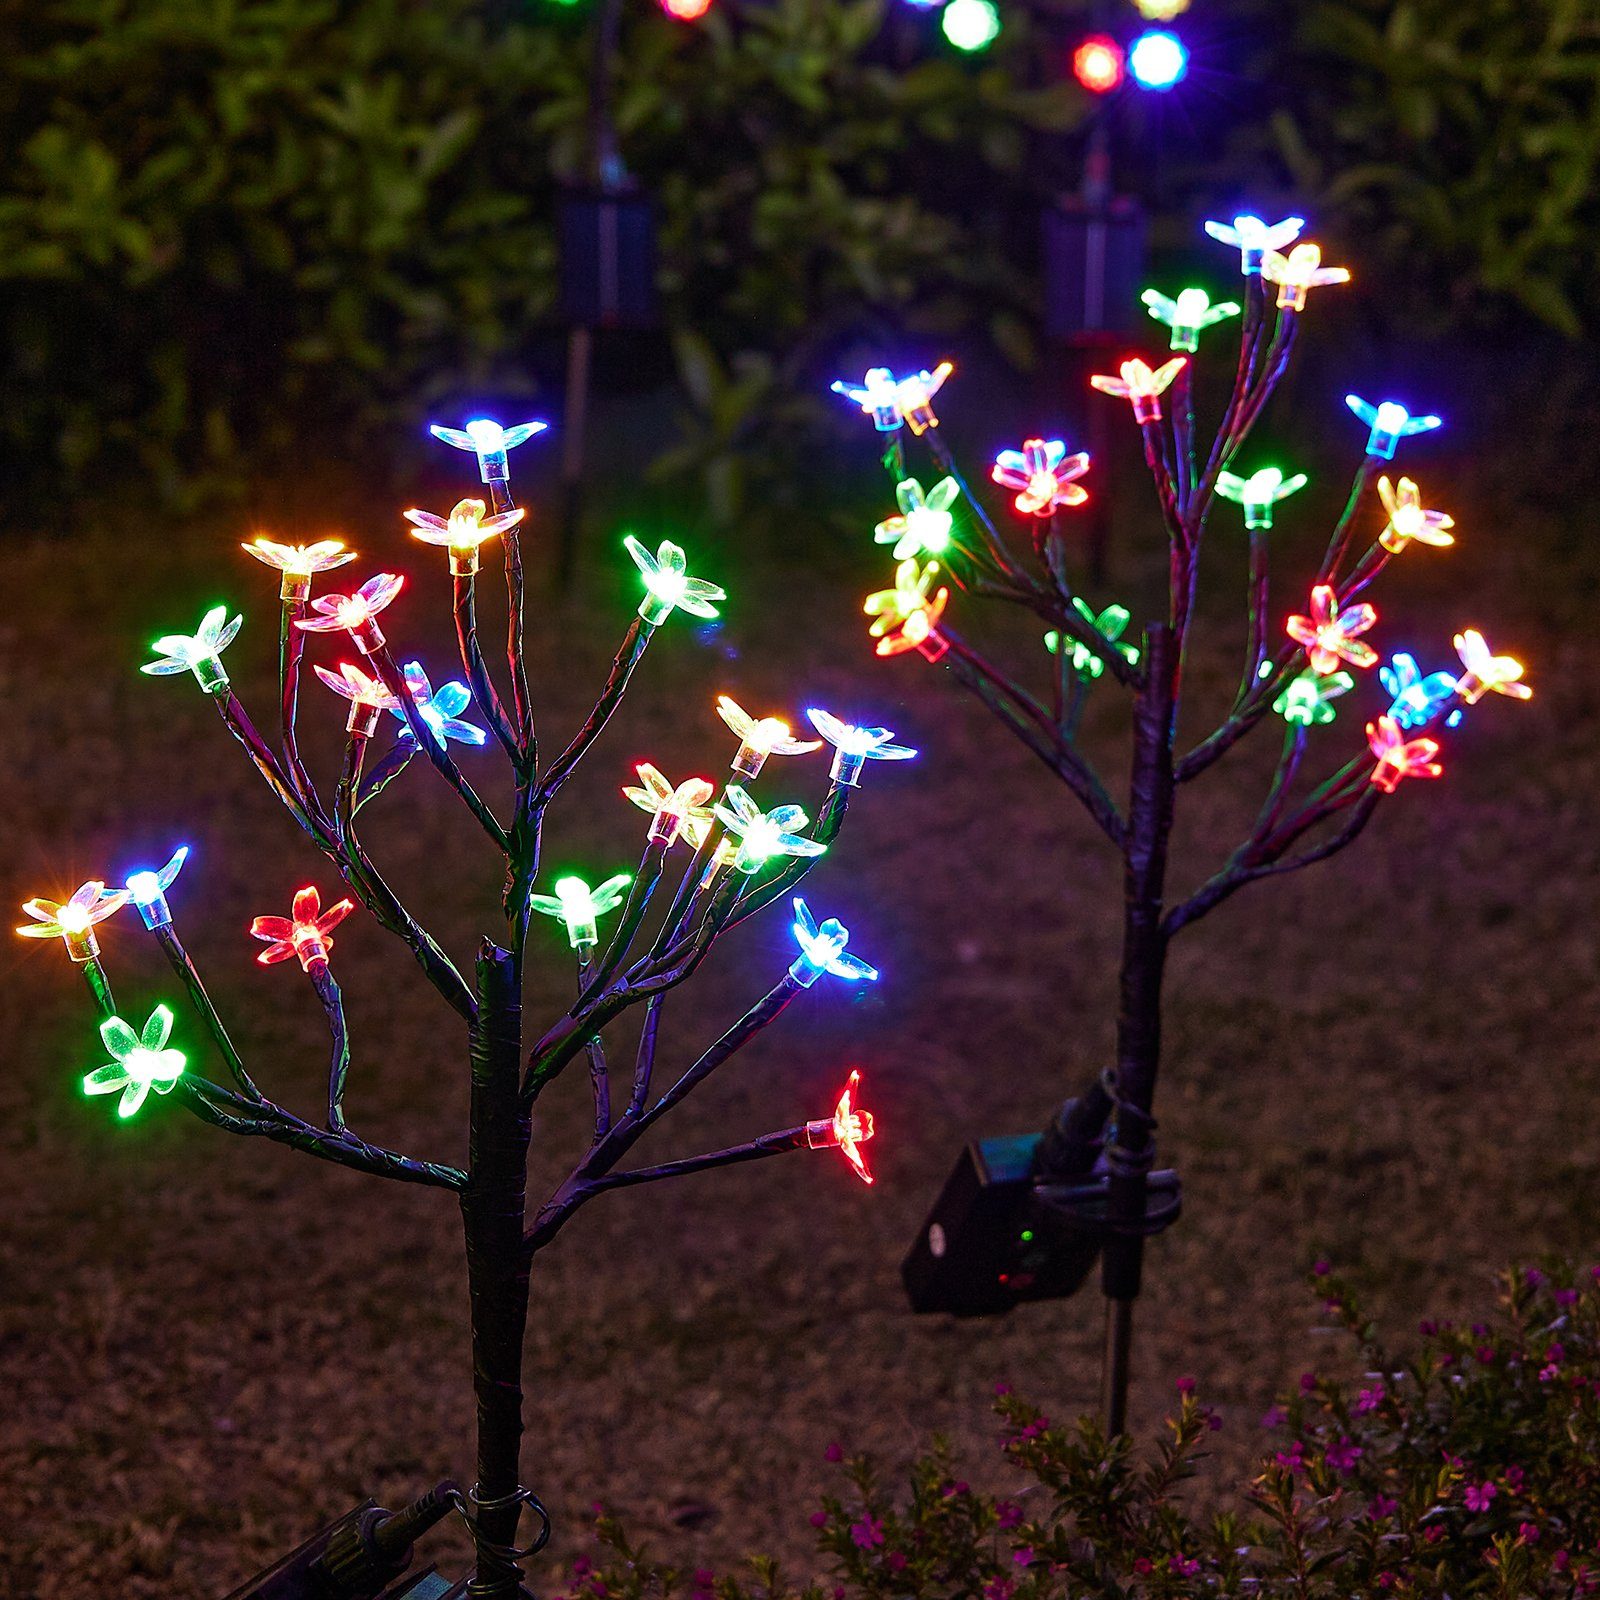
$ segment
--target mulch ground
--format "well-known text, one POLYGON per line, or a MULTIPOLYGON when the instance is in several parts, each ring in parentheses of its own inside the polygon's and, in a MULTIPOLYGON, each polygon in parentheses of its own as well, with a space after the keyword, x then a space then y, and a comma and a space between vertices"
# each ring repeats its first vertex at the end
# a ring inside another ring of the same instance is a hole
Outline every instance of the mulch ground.
MULTIPOLYGON (((625 709, 551 823, 547 862, 607 874, 636 860, 643 820, 615 794, 640 756, 678 776, 725 760, 716 691, 766 711, 819 703, 891 726, 926 752, 915 766, 877 769, 807 893, 885 973, 871 990, 821 985, 681 1109, 650 1150, 683 1154, 823 1113, 850 1065, 862 1065, 880 1130, 869 1191, 833 1155, 796 1156, 603 1199, 538 1260, 528 1346, 528 1477, 559 1529, 541 1588, 585 1540, 587 1507, 603 1499, 673 1560, 720 1569, 756 1548, 816 1571, 806 1517, 836 1474, 822 1454, 835 1438, 898 1462, 942 1430, 978 1469, 994 1455, 990 1387, 1003 1376, 1058 1416, 1094 1408, 1101 1308, 1092 1294, 985 1323, 912 1318, 898 1286, 898 1262, 964 1138, 1039 1126, 1067 1086, 1106 1060, 1113 1018, 1117 872, 1100 838, 1035 761, 922 661, 873 662, 856 611, 875 553, 824 551, 801 572, 792 551, 724 546, 699 560, 735 593, 723 628, 664 630, 625 709)), ((1265 1405, 1305 1367, 1342 1359, 1317 1335, 1302 1271, 1322 1251, 1360 1284, 1389 1332, 1484 1302, 1492 1272, 1510 1259, 1592 1248, 1597 1217, 1594 787, 1600 779, 1593 554, 1576 427, 1516 453, 1470 428, 1416 451, 1413 470, 1460 521, 1459 550, 1408 554, 1380 596, 1382 640, 1444 665, 1455 625, 1474 622, 1531 662, 1535 701, 1486 704, 1451 742, 1444 781, 1406 786, 1351 853, 1237 898, 1185 937, 1172 962, 1161 1148, 1186 1179, 1186 1216, 1153 1246, 1139 1326, 1135 1428, 1155 1429, 1183 1372, 1226 1418, 1202 1493, 1223 1494, 1250 1469, 1265 1405)), ((446 1474, 470 1481, 472 1414, 459 1227, 448 1197, 365 1179, 206 1129, 159 1101, 126 1127, 76 1088, 98 1055, 90 1009, 58 946, 0 944, 0 1138, 7 1188, 0 1242, 0 1594, 211 1600, 368 1492, 392 1504, 446 1474)), ((195 846, 174 898, 179 924, 257 1076, 273 1095, 313 1114, 324 1066, 319 1009, 294 964, 261 970, 246 926, 328 871, 255 783, 193 682, 140 677, 145 642, 227 595, 248 615, 228 665, 262 721, 271 707, 272 579, 236 551, 246 518, 180 529, 136 517, 5 549, 0 645, 6 905, 195 846)), ((386 933, 352 917, 334 954, 356 1040, 349 1108, 356 1128, 405 1151, 459 1161, 467 1076, 459 1028, 386 933)), ((493 924, 496 869, 447 790, 417 769, 374 807, 371 850, 460 962, 493 924)), ((593 551, 570 601, 538 588, 531 614, 540 723, 555 737, 581 718, 636 592, 619 555, 593 551)), ((663 1073, 686 1061, 775 979, 791 952, 777 909, 743 930, 668 1008, 663 1073)), ((1239 752, 1189 795, 1173 872, 1188 883, 1223 855, 1259 798, 1266 748, 1239 752)), ((444 662, 444 576, 383 516, 367 516, 354 542, 418 575, 391 632, 430 663, 444 662)), ((1236 541, 1224 507, 1191 723, 1199 731, 1238 659, 1236 541)), ((540 1103, 535 1186, 580 1149, 590 1108, 577 1073, 540 1103)), ((103 937, 124 1008, 141 1013, 172 984, 126 914, 103 937)), ((564 947, 540 929, 533 1014, 554 1016, 574 981, 564 947)), ((1307 564, 1333 485, 1282 513, 1282 536, 1307 564)), ((1148 592, 1147 526, 1119 534, 1115 594, 1148 592)), ((321 772, 335 762, 341 717, 314 684, 305 702, 321 772)), ((1027 624, 994 617, 970 624, 1000 654, 1043 660, 1027 624)), ((762 780, 771 797, 818 798, 826 771, 817 757, 762 780)), ((1375 688, 1319 739, 1331 769, 1358 740, 1375 688)), ((1111 768, 1121 711, 1102 688, 1087 735, 1111 768)))

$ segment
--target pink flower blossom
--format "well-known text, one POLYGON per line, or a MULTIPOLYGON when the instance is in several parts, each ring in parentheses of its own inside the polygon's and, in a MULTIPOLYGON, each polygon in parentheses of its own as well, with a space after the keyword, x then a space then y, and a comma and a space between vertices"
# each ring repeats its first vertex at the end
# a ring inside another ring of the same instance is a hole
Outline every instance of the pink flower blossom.
POLYGON ((1360 1390, 1354 1410, 1359 1414, 1369 1413, 1377 1409, 1386 1397, 1386 1388, 1382 1383, 1360 1390))
POLYGON ((824 1452, 825 1460, 834 1463, 842 1461, 844 1453, 841 1444, 834 1442, 828 1445, 824 1452))
POLYGON ((1377 1574, 1376 1582, 1379 1587, 1386 1590, 1394 1586, 1396 1579, 1394 1572, 1385 1570, 1377 1574))
POLYGON ((1196 1559, 1174 1555, 1168 1559, 1168 1569, 1179 1576, 1196 1576, 1200 1570, 1200 1562, 1196 1559))
POLYGON ((1302 1393, 1312 1393, 1317 1386, 1317 1376, 1311 1372, 1305 1372, 1300 1375, 1299 1382, 1299 1387, 1302 1393))
POLYGON ((828 1515, 825 1511, 819 1510, 811 1514, 809 1521, 812 1527, 820 1529, 826 1526, 828 1522, 828 1515))
POLYGON ((1260 1420, 1260 1426, 1264 1429, 1272 1430, 1282 1426, 1287 1419, 1287 1413, 1284 1407, 1278 1404, 1274 1404, 1263 1414, 1260 1420))
POLYGON ((866 1515, 862 1519, 851 1527, 851 1537, 856 1546, 863 1549, 875 1548, 884 1544, 884 1531, 882 1520, 866 1515))
POLYGON ((1555 1303, 1564 1307, 1569 1307, 1576 1303, 1579 1297, 1576 1289, 1568 1287, 1556 1290, 1554 1294, 1555 1303))
POLYGON ((1147 1575, 1153 1571, 1153 1564, 1148 1558, 1140 1557, 1133 1562, 1134 1571, 1141 1575, 1147 1575))
POLYGON ((1364 1454, 1364 1450, 1350 1438, 1346 1437, 1326 1449, 1325 1456, 1326 1462, 1331 1470, 1342 1475, 1353 1471, 1357 1462, 1364 1454))
POLYGON ((1196 1387, 1196 1380, 1191 1376, 1182 1376, 1176 1382, 1177 1392, 1184 1395, 1192 1394, 1196 1387))
POLYGON ((1541 1534, 1541 1529, 1534 1523, 1524 1521, 1519 1524, 1518 1531, 1518 1536, 1524 1543, 1533 1544, 1539 1541, 1541 1534))
POLYGON ((1001 1530, 1010 1530, 1020 1525, 1024 1519, 1022 1508, 1014 1502, 1002 1501, 997 1504, 998 1525, 1001 1530))
POLYGON ((1020 1566, 1027 1566, 1031 1564, 1034 1558, 1034 1550, 1028 1546, 1020 1546, 1013 1553, 1013 1562, 1020 1566))
POLYGON ((1275 1453, 1274 1459, 1277 1466, 1286 1471, 1293 1473, 1301 1471, 1305 1466, 1304 1446, 1301 1441, 1295 1440, 1287 1451, 1280 1451, 1275 1453))
POLYGON ((1530 1289, 1538 1288, 1547 1281, 1546 1274, 1538 1268, 1528 1268, 1525 1274, 1525 1282, 1530 1289))
POLYGON ((1009 1382, 1002 1380, 997 1380, 994 1385, 994 1394, 998 1397, 1009 1395, 1012 1391, 1012 1387, 1009 1382))
POLYGON ((889 1569, 894 1572, 902 1571, 908 1564, 908 1559, 902 1551, 893 1551, 886 1557, 886 1564, 889 1569))
POLYGON ((1476 1358, 1481 1365, 1492 1365, 1496 1358, 1496 1352, 1492 1346, 1485 1345, 1477 1347, 1476 1358))
POLYGON ((1504 1476, 1504 1483, 1510 1493, 1520 1493, 1525 1483, 1525 1472, 1520 1466, 1514 1465, 1505 1470, 1504 1476))
POLYGON ((1429 1526, 1424 1532, 1423 1536, 1426 1542, 1433 1544, 1438 1542, 1443 1537, 1445 1529, 1441 1525, 1436 1523, 1429 1526))
POLYGON ((1328 1276, 1331 1272, 1331 1262, 1325 1257, 1316 1259, 1311 1269, 1314 1276, 1321 1277, 1328 1276))
POLYGON ((1485 1480, 1484 1482, 1467 1486, 1464 1493, 1464 1499, 1468 1510, 1476 1513, 1480 1513, 1488 1510, 1498 1491, 1492 1482, 1485 1480))

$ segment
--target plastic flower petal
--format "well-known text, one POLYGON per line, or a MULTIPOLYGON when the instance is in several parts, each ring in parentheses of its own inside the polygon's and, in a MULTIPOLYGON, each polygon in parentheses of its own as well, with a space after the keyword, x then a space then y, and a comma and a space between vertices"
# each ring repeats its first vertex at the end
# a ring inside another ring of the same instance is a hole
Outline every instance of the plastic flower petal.
POLYGON ((830 388, 848 399, 873 418, 875 427, 882 432, 893 432, 906 422, 916 435, 939 424, 932 408, 932 398, 955 368, 947 361, 941 363, 931 372, 924 369, 897 379, 889 368, 881 367, 869 368, 861 385, 837 379, 830 388))
MULTIPOLYGON (((1414 657, 1406 652, 1395 652, 1388 665, 1379 668, 1379 679, 1384 689, 1392 698, 1387 714, 1405 729, 1426 725, 1457 694, 1458 682, 1454 676, 1444 670, 1424 675, 1414 657)), ((1452 726, 1461 718, 1458 710, 1447 722, 1452 726)))
POLYGON ((355 644, 364 654, 371 654, 384 644, 384 636, 375 619, 400 592, 405 580, 400 575, 381 573, 369 579, 352 595, 332 594, 315 598, 311 603, 315 615, 297 619, 295 625, 307 632, 326 632, 347 631, 355 644))
POLYGON ((805 811, 797 805, 781 805, 764 814, 740 785, 729 784, 714 810, 715 815, 740 844, 732 864, 745 873, 753 873, 774 856, 815 857, 825 853, 826 845, 799 836, 796 830, 805 826, 808 820, 805 811))
POLYGON ((1331 702, 1351 689, 1355 683, 1351 674, 1342 670, 1323 675, 1307 669, 1291 680, 1274 700, 1272 709, 1288 723, 1304 727, 1326 725, 1334 720, 1337 711, 1331 702))
POLYGON ((79 887, 63 904, 40 896, 24 902, 22 908, 35 922, 16 928, 18 935, 34 938, 62 938, 73 961, 81 964, 98 956, 99 948, 94 926, 110 917, 131 898, 128 889, 108 890, 101 880, 90 880, 79 887))
POLYGON ((726 599, 725 591, 713 583, 687 575, 685 552, 671 540, 663 540, 654 554, 630 533, 624 537, 624 544, 644 580, 646 595, 639 609, 640 618, 653 626, 661 624, 675 608, 706 619, 717 618, 718 612, 711 602, 726 599))
POLYGON ((146 928, 151 930, 168 925, 173 921, 165 893, 176 880, 189 852, 188 846, 179 846, 163 867, 155 870, 137 870, 126 878, 126 891, 140 913, 146 928))
POLYGON ((399 702, 383 684, 349 663, 341 663, 336 673, 318 665, 314 669, 321 682, 351 703, 347 721, 347 732, 358 738, 370 738, 376 727, 381 710, 398 710, 399 702))
POLYGON ((316 961, 326 963, 333 945, 330 933, 354 908, 354 902, 346 897, 322 912, 319 892, 313 885, 296 891, 291 918, 259 917, 254 919, 250 932, 257 938, 268 942, 268 948, 258 954, 257 961, 266 966, 296 956, 308 974, 316 961))
POLYGON ((1454 519, 1446 513, 1423 508, 1417 484, 1408 477, 1401 477, 1396 487, 1386 475, 1378 480, 1378 492, 1388 516, 1388 523, 1379 537, 1380 544, 1391 553, 1400 553, 1413 541, 1437 547, 1447 547, 1456 542, 1448 530, 1454 526, 1454 519))
POLYGON ((1286 255, 1269 249, 1264 256, 1261 270, 1263 277, 1279 286, 1278 308, 1298 311, 1304 309, 1310 288, 1348 282, 1350 278, 1349 270, 1342 267, 1325 267, 1321 265, 1321 249, 1317 244, 1307 241, 1295 245, 1286 255))
POLYGON ((632 874, 623 873, 611 877, 592 889, 581 877, 570 875, 555 880, 553 895, 531 894, 528 902, 533 911, 549 916, 564 923, 572 948, 587 952, 598 944, 598 918, 621 904, 632 881, 632 874))
POLYGON ((1474 705, 1487 693, 1492 692, 1523 700, 1531 698, 1533 690, 1522 680, 1525 668, 1520 661, 1508 655, 1493 655, 1480 631, 1468 629, 1455 636, 1454 643, 1465 670, 1457 685, 1458 691, 1467 705, 1474 705))
POLYGON ((158 654, 157 659, 141 666, 141 672, 151 675, 170 675, 186 670, 191 671, 202 688, 209 694, 220 695, 229 690, 229 680, 219 658, 236 635, 242 623, 242 616, 235 616, 229 623, 225 605, 207 611, 194 635, 169 635, 158 638, 152 647, 158 654))
POLYGON ((937 482, 925 496, 921 483, 915 479, 905 479, 897 485, 896 492, 899 514, 877 524, 875 530, 875 543, 894 545, 893 556, 897 561, 924 554, 935 556, 943 554, 950 544, 954 518, 949 508, 959 497, 959 486, 954 478, 947 477, 937 482))
POLYGON ((1286 630, 1290 637, 1307 649, 1310 668, 1320 674, 1332 674, 1341 660, 1359 668, 1372 667, 1378 659, 1376 651, 1356 636, 1369 630, 1376 621, 1376 611, 1369 603, 1361 603, 1339 611, 1333 587, 1318 584, 1311 592, 1311 616, 1291 615, 1286 621, 1286 630))
POLYGON ((1242 274, 1252 277, 1261 273, 1266 252, 1281 250, 1297 238, 1305 224, 1302 218, 1292 216, 1270 225, 1250 213, 1234 217, 1231 224, 1209 221, 1204 224, 1205 232, 1215 239, 1240 250, 1242 274))
POLYGON ((1151 316, 1166 325, 1171 333, 1170 348, 1175 351, 1193 352, 1197 350, 1200 333, 1219 322, 1240 313, 1241 307, 1237 302, 1225 301, 1213 304, 1207 292, 1200 288, 1185 288, 1173 299, 1152 288, 1144 291, 1141 297, 1151 316))
POLYGON ((547 425, 541 421, 531 421, 508 429, 489 419, 476 419, 469 422, 460 430, 434 424, 428 429, 433 436, 454 447, 474 454, 477 458, 481 479, 484 483, 505 482, 509 476, 507 457, 510 450, 546 429, 547 425))
POLYGON ((1370 781, 1386 793, 1394 793, 1403 778, 1436 778, 1442 775, 1442 767, 1435 759, 1439 751, 1438 742, 1430 738, 1407 740, 1395 719, 1386 715, 1367 725, 1369 749, 1377 759, 1370 781))
POLYGON ((831 1118, 809 1122, 806 1129, 807 1142, 810 1148, 839 1148, 859 1178, 868 1185, 874 1182, 858 1147, 875 1136, 874 1118, 871 1113, 859 1108, 854 1101, 862 1079, 859 1071, 852 1071, 831 1118))
POLYGON ((1177 356, 1153 370, 1141 359, 1133 358, 1122 363, 1116 376, 1094 375, 1090 380, 1092 387, 1106 394, 1129 399, 1132 403, 1135 420, 1141 424, 1156 422, 1162 418, 1160 397, 1187 363, 1187 357, 1177 356))
POLYGON ((108 1017, 100 1024, 100 1035, 113 1060, 86 1075, 81 1082, 85 1095, 122 1094, 117 1109, 119 1118, 127 1119, 137 1112, 151 1091, 165 1095, 173 1089, 186 1067, 186 1054, 167 1045, 174 1019, 172 1011, 165 1005, 156 1005, 139 1034, 130 1025, 117 1016, 108 1017))
POLYGON ((788 971, 801 986, 810 987, 825 973, 852 982, 875 981, 880 974, 869 963, 845 951, 850 932, 833 917, 818 925, 803 898, 797 897, 793 900, 795 916, 792 931, 801 953, 788 971))
POLYGON ((936 561, 922 565, 910 558, 897 567, 894 588, 870 593, 863 605, 864 613, 875 619, 868 632, 879 641, 875 652, 882 657, 917 649, 929 660, 938 660, 948 646, 936 630, 949 598, 948 588, 931 589, 939 569, 936 561))
POLYGON ((1014 507, 1020 513, 1042 517, 1050 515, 1059 507, 1071 507, 1084 503, 1089 495, 1075 481, 1089 469, 1089 454, 1080 452, 1068 457, 1065 442, 1060 440, 1047 441, 1035 438, 1025 440, 1021 451, 1005 450, 998 453, 991 472, 993 481, 1005 488, 1015 491, 1014 507))
POLYGON ((633 804, 652 815, 653 820, 647 837, 653 841, 664 841, 669 847, 682 832, 695 849, 703 842, 712 817, 709 803, 716 787, 704 778, 690 778, 674 787, 650 762, 639 762, 635 768, 641 785, 623 787, 622 794, 633 804))
POLYGON ((1309 481, 1303 472, 1287 478, 1276 466, 1260 469, 1245 479, 1225 470, 1220 472, 1216 481, 1216 490, 1221 497, 1242 505, 1246 529, 1270 529, 1273 525, 1274 508, 1277 502, 1296 492, 1309 481))
POLYGON ((820 708, 810 708, 805 715, 819 734, 836 749, 830 775, 831 782, 843 786, 858 786, 863 765, 870 760, 908 760, 918 754, 914 748, 894 743, 894 736, 887 728, 858 726, 846 723, 820 708))
POLYGON ((327 539, 308 545, 286 545, 261 536, 241 544, 242 548, 258 560, 281 572, 280 597, 289 600, 304 600, 309 594, 313 575, 336 568, 356 559, 356 552, 347 550, 339 539, 327 539))
POLYGON ((1434 430, 1442 425, 1442 418, 1433 414, 1412 416, 1404 405, 1391 400, 1382 401, 1375 406, 1356 394, 1348 394, 1345 398, 1347 406, 1357 418, 1369 426, 1369 435, 1365 450, 1366 455, 1386 460, 1393 459, 1400 438, 1434 430))
POLYGON ((719 716, 742 742, 730 766, 736 774, 750 778, 757 776, 770 755, 794 756, 820 749, 823 741, 796 739, 788 723, 776 717, 753 718, 728 695, 719 695, 716 704, 719 716))
MULTIPOLYGON (((423 719, 442 744, 454 740, 477 746, 484 745, 486 738, 484 730, 462 719, 461 714, 471 704, 471 690, 460 680, 448 680, 435 692, 425 671, 417 661, 410 661, 404 664, 403 675, 412 698, 423 719)), ((402 724, 401 739, 413 738, 400 704, 391 696, 387 708, 402 724)))
POLYGON ((484 501, 474 498, 463 498, 456 503, 446 519, 415 507, 404 512, 405 519, 413 524, 413 536, 429 544, 448 547, 450 555, 450 571, 454 576, 472 576, 480 569, 480 546, 490 538, 521 522, 526 514, 522 507, 492 516, 485 516, 487 508, 484 501))
MULTIPOLYGON (((1073 596, 1073 604, 1080 617, 1132 665, 1136 665, 1140 657, 1139 647, 1120 641, 1130 619, 1129 609, 1117 604, 1111 604, 1098 614, 1079 597, 1073 596)), ((1068 639, 1072 651, 1071 664, 1075 671, 1091 679, 1098 679, 1104 672, 1104 661, 1083 643, 1068 639)), ((1056 629, 1045 633, 1046 648, 1054 655, 1061 649, 1062 637, 1056 629)))

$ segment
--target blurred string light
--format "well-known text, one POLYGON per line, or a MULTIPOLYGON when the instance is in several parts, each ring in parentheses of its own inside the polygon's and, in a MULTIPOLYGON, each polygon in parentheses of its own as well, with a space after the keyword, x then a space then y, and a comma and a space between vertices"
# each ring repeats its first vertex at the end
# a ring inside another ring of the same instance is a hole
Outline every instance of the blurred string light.
POLYGON ((663 11, 676 20, 686 22, 696 21, 703 17, 710 9, 711 0, 660 0, 663 11))
POLYGON ((1143 19, 1148 22, 1170 22, 1189 9, 1190 0, 1134 0, 1135 7, 1143 19))
POLYGON ((999 12, 992 0, 948 0, 943 12, 941 26, 949 43, 959 49, 971 53, 981 52, 989 47, 1002 31, 999 12))
POLYGON ((1125 77, 1125 57, 1122 47, 1112 38, 1103 34, 1092 34, 1084 39, 1072 54, 1072 70, 1077 82, 1092 94, 1108 94, 1120 87, 1125 77))
POLYGON ((1189 61, 1188 49, 1176 34, 1162 29, 1149 29, 1138 35, 1129 48, 1127 60, 1128 69, 1139 86, 1147 90, 1162 92, 1175 87, 1186 75, 1189 61))

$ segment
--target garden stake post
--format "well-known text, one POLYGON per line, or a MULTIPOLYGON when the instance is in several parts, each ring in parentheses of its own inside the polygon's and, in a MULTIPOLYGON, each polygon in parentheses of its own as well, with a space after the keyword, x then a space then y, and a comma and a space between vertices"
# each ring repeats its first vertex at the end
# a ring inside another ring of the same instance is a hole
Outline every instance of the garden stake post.
POLYGON ((793 899, 796 957, 768 994, 700 1053, 664 1093, 654 1081, 663 1001, 696 973, 722 934, 793 890, 838 834, 866 763, 914 756, 884 729, 855 727, 817 708, 807 713, 822 737, 800 740, 779 717, 754 717, 725 695, 716 710, 739 741, 728 780, 670 782, 648 761, 624 796, 650 816, 640 867, 592 887, 570 874, 536 894, 545 813, 613 715, 656 630, 677 610, 710 619, 723 590, 687 572, 683 550, 666 540, 653 551, 629 534, 624 541, 646 590, 591 712, 560 753, 550 757, 537 738, 524 651, 522 563, 507 455, 542 425, 509 428, 481 419, 433 433, 476 458, 488 500, 463 498, 447 516, 407 511, 417 538, 448 549, 462 679, 434 688, 420 663, 397 658, 380 625, 406 580, 379 573, 348 594, 310 595, 314 579, 356 558, 334 539, 299 547, 258 539, 244 548, 281 575, 280 748, 263 738, 234 694, 220 657, 241 625, 218 606, 193 634, 160 638, 149 674, 192 673, 251 762, 349 891, 326 909, 314 885, 294 894, 291 915, 255 918, 262 965, 298 960, 327 1016, 331 1040, 325 1122, 306 1121, 267 1097, 247 1067, 176 932, 168 897, 190 853, 180 847, 162 868, 134 870, 119 889, 93 879, 64 900, 31 899, 24 936, 62 940, 87 981, 110 1059, 83 1079, 88 1095, 119 1094, 118 1114, 132 1117, 154 1093, 226 1132, 268 1139, 359 1172, 450 1191, 461 1206, 470 1301, 477 1426, 477 1481, 456 1503, 474 1535, 474 1600, 519 1600, 523 1563, 548 1537, 549 1517, 522 1479, 523 1353, 533 1261, 583 1205, 602 1193, 803 1149, 837 1148, 860 1179, 872 1182, 860 1148, 875 1132, 853 1070, 830 1113, 740 1144, 647 1167, 623 1162, 653 1124, 827 974, 849 984, 877 979, 836 918, 817 923, 803 899, 793 899), (330 970, 335 930, 359 905, 401 942, 464 1031, 471 1092, 465 1167, 422 1160, 369 1143, 350 1128, 342 1102, 353 1058, 341 991, 330 970), (470 983, 379 873, 357 831, 363 810, 398 781, 420 752, 506 862, 501 937, 482 941, 470 983), (131 902, 160 945, 234 1087, 200 1076, 171 1042, 174 1012, 158 1003, 139 1031, 119 1017, 95 930, 131 902), (310 635, 344 635, 363 664, 316 665, 315 676, 348 703, 346 752, 330 804, 302 760, 295 735, 301 653, 310 635), (530 1205, 526 1182, 535 1103, 578 1058, 586 1061, 594 1106, 593 1135, 553 1193, 530 1205), (523 1023, 524 965, 534 916, 554 919, 577 958, 577 998, 535 1035, 523 1023), (764 808, 750 794, 768 760, 812 753, 833 745, 831 782, 815 823, 794 803, 764 808), (501 538, 509 604, 503 698, 479 642, 474 593, 483 544, 501 538), (477 792, 451 747, 502 754, 511 772, 508 820, 477 792), (648 1019, 622 1094, 613 1098, 605 1029, 641 1005, 648 1019), (651 916, 653 896, 677 864, 683 870, 665 916, 651 916), (390 717, 398 731, 383 754, 369 763, 369 746, 390 717), (621 906, 616 929, 602 946, 598 921, 621 906), (517 1547, 525 1507, 535 1515, 532 1543, 517 1547))
POLYGON ((1380 662, 1364 637, 1378 616, 1361 595, 1408 546, 1450 546, 1452 518, 1425 506, 1413 480, 1387 474, 1400 439, 1437 428, 1441 419, 1350 395, 1346 405, 1369 430, 1353 488, 1310 585, 1309 599, 1281 624, 1285 642, 1272 643, 1269 544, 1275 509, 1307 480, 1264 465, 1241 477, 1233 468, 1288 365, 1311 290, 1348 279, 1299 236, 1303 223, 1240 216, 1206 231, 1239 254, 1245 301, 1213 303, 1202 288, 1141 296, 1152 317, 1169 328, 1172 356, 1154 367, 1132 357, 1091 385, 1132 404, 1169 549, 1166 614, 1144 628, 1140 646, 1123 638, 1131 613, 1119 604, 1091 605, 1075 588, 1066 551, 1066 514, 1085 501, 1089 455, 1039 437, 998 455, 990 472, 1031 534, 1019 555, 954 463, 933 404, 952 364, 897 376, 885 367, 832 386, 874 421, 899 509, 874 531, 896 561, 894 584, 865 601, 879 656, 917 654, 944 667, 1062 780, 1123 859, 1123 929, 1114 1063, 1065 1103, 1042 1136, 984 1140, 966 1150, 904 1266, 915 1308, 981 1315, 1075 1292, 1098 1254, 1107 1309, 1103 1396, 1108 1432, 1123 1431, 1134 1305, 1140 1286, 1145 1238, 1178 1215, 1177 1174, 1153 1172, 1164 972, 1170 940, 1247 884, 1322 861, 1353 842, 1401 780, 1439 778, 1441 735, 1489 693, 1527 699, 1521 663, 1494 653, 1475 629, 1455 635, 1462 671, 1425 673, 1401 650, 1376 673, 1386 698, 1357 753, 1316 785, 1300 778, 1314 732, 1335 720, 1334 702, 1380 662), (1184 665, 1208 520, 1219 496, 1240 506, 1248 552, 1245 655, 1232 702, 1220 724, 1179 754, 1184 665), (1283 719, 1283 747, 1254 825, 1232 854, 1187 896, 1169 904, 1166 857, 1178 795, 1272 713, 1283 719), (1045 625, 1051 687, 1043 699, 986 659, 947 623, 948 580, 970 595, 1022 605, 1045 625), (1103 680, 1128 696, 1132 751, 1125 803, 1117 801, 1078 738, 1087 696, 1103 680), (1197 444, 1191 365, 1204 330, 1237 316, 1242 332, 1232 391, 1210 445, 1197 444), (911 476, 905 434, 925 445, 938 481, 911 476))

